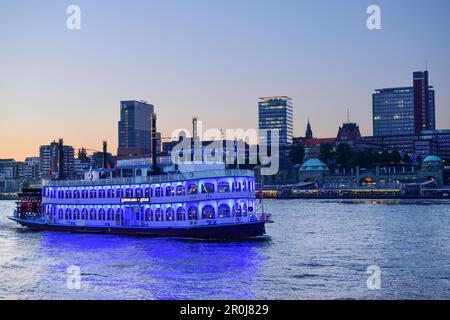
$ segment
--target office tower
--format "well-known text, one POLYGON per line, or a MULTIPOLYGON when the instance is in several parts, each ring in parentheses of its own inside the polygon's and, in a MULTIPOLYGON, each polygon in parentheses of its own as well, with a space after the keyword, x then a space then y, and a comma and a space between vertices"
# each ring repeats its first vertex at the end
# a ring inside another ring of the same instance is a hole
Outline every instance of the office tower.
POLYGON ((435 92, 432 86, 428 85, 428 71, 423 72, 414 72, 413 77, 413 87, 405 87, 377 89, 372 97, 373 111, 373 136, 382 136, 412 134, 419 134, 423 130, 435 130, 435 92))
POLYGON ((292 99, 285 96, 280 96, 278 97, 261 97, 259 103, 259 129, 260 131, 259 142, 262 146, 269 139, 268 143, 270 146, 270 133, 266 136, 262 134, 261 130, 272 130, 276 129, 279 130, 279 146, 288 146, 292 144, 293 138, 293 112, 292 99))
POLYGON ((74 149, 72 146, 68 146, 64 145, 62 139, 58 142, 54 141, 48 145, 40 146, 40 155, 39 159, 41 171, 41 177, 45 179, 57 178, 62 179, 68 179, 74 177, 75 168, 74 165, 74 149))
POLYGON ((122 101, 120 107, 120 120, 118 124, 118 136, 119 140, 118 155, 123 157, 136 156, 143 156, 147 157, 151 156, 152 146, 152 133, 157 128, 152 128, 155 121, 154 106, 144 101, 136 101, 122 101))

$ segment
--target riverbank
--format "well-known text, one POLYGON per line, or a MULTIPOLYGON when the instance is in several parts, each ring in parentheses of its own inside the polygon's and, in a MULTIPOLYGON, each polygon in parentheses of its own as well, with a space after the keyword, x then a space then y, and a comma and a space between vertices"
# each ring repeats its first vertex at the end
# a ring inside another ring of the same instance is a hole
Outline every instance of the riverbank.
POLYGON ((402 193, 402 191, 398 189, 367 189, 327 190, 323 189, 303 190, 296 190, 284 189, 280 190, 271 190, 257 191, 259 197, 262 194, 264 198, 271 199, 347 199, 400 199, 446 199, 450 200, 450 193, 446 192, 433 192, 421 194, 408 194, 402 193))
POLYGON ((17 193, 0 193, 0 201, 3 200, 18 200, 18 196, 17 193))

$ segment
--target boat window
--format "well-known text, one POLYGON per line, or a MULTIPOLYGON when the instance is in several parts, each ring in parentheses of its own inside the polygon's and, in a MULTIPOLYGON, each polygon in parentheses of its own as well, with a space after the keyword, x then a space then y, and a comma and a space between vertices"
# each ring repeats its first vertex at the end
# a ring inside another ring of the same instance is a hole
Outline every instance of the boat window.
POLYGON ((241 217, 242 215, 242 210, 240 205, 239 204, 235 204, 237 205, 234 208, 234 212, 236 217, 241 217))
POLYGON ((133 197, 133 189, 129 188, 127 190, 126 188, 125 196, 126 198, 130 198, 133 197))
POLYGON ((74 209, 73 213, 74 219, 80 220, 81 216, 80 215, 80 211, 78 209, 74 209))
POLYGON ((179 207, 177 210, 177 221, 184 221, 185 219, 185 211, 183 207, 179 207))
POLYGON ((94 199, 97 198, 97 194, 96 190, 92 189, 91 191, 90 189, 90 198, 94 199))
POLYGON ((71 216, 71 212, 70 208, 67 208, 66 211, 66 219, 69 220, 70 219, 71 221, 72 217, 71 216))
POLYGON ((112 208, 110 208, 109 210, 108 208, 107 215, 107 221, 112 221, 114 216, 114 212, 112 208))
POLYGON ((99 208, 98 215, 98 220, 102 221, 105 220, 105 211, 102 207, 100 210, 99 208))
POLYGON ((215 188, 214 184, 210 183, 206 183, 202 185, 202 193, 213 193, 215 192, 215 188))
POLYGON ((166 196, 175 196, 175 188, 174 188, 170 186, 169 186, 167 187, 166 188, 166 196))
POLYGON ((219 217, 223 218, 224 217, 230 217, 231 212, 230 207, 226 204, 222 204, 218 207, 218 211, 219 217))
POLYGON ((135 197, 139 198, 143 197, 143 190, 140 188, 136 188, 135 191, 135 197))
POLYGON ((230 184, 227 182, 219 182, 218 185, 218 192, 221 193, 230 192, 230 184))
POLYGON ((121 224, 122 217, 123 213, 123 211, 120 207, 116 212, 115 216, 115 220, 117 224, 121 224))
POLYGON ((90 216, 89 220, 97 220, 96 215, 96 211, 94 208, 90 210, 90 216))
POLYGON ((115 194, 114 189, 110 188, 112 189, 107 189, 107 198, 114 198, 115 196, 115 194))
POLYGON ((247 215, 247 205, 245 202, 242 207, 242 214, 245 218, 247 215))
POLYGON ((81 215, 81 219, 83 220, 88 218, 87 211, 87 209, 82 209, 81 215))
POLYGON ((202 212, 202 219, 215 219, 215 211, 214 207, 210 205, 207 205, 203 207, 202 212))
POLYGON ((198 220, 198 208, 195 206, 191 206, 190 208, 189 206, 188 212, 188 216, 189 220, 198 220))
POLYGON ((176 195, 179 196, 184 196, 185 194, 185 190, 184 186, 180 185, 176 187, 176 195))
POLYGON ((153 221, 153 214, 151 208, 147 208, 145 211, 145 220, 148 221, 153 221))
POLYGON ((156 189, 155 187, 155 197, 162 197, 163 195, 163 189, 161 187, 157 187, 156 189))
POLYGON ((174 219, 174 210, 170 207, 166 209, 166 221, 173 221, 174 219))
POLYGON ((163 221, 163 212, 161 208, 157 208, 159 209, 156 209, 155 214, 155 221, 163 221))
POLYGON ((198 188, 197 184, 190 184, 188 187, 188 194, 190 195, 199 193, 198 192, 198 188))

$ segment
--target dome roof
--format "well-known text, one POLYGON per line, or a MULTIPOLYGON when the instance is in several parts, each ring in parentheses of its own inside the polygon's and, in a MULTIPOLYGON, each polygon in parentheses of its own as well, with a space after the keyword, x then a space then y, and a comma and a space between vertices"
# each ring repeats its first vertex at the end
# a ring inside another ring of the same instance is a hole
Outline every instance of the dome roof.
POLYGON ((300 167, 300 171, 329 171, 329 169, 327 165, 326 165, 321 161, 318 159, 314 158, 307 161, 300 167))
POLYGON ((442 162, 442 159, 436 156, 431 155, 431 156, 426 157, 424 160, 424 162, 442 162))

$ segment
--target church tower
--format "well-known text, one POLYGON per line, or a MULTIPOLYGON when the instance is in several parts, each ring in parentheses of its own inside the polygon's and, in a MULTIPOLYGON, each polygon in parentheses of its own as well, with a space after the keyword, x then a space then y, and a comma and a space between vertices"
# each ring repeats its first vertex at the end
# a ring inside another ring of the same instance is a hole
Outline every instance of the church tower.
POLYGON ((305 133, 305 138, 309 140, 313 139, 313 133, 311 127, 310 121, 308 117, 307 129, 305 133))

